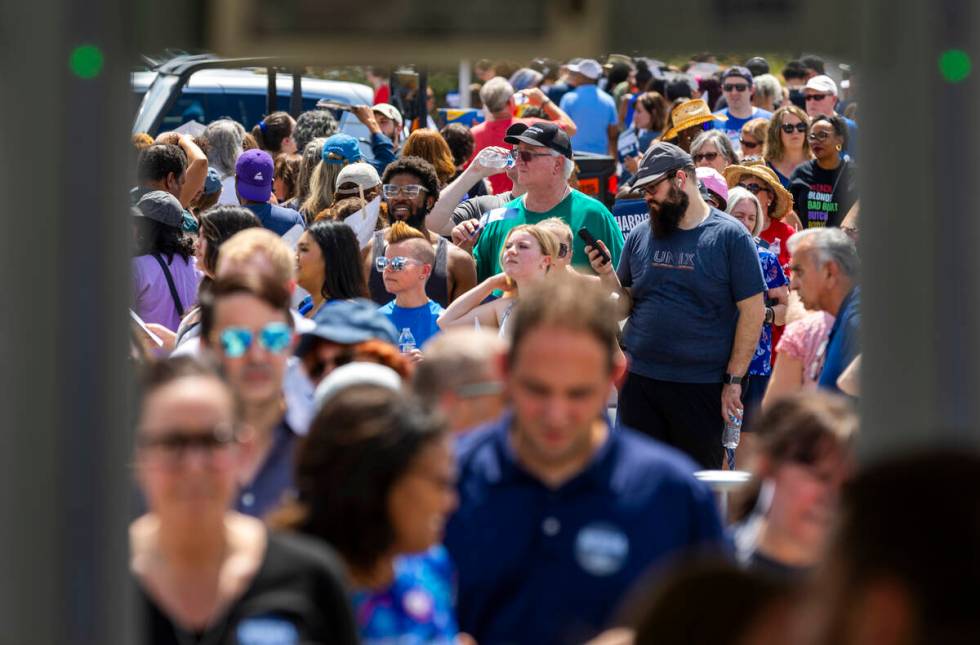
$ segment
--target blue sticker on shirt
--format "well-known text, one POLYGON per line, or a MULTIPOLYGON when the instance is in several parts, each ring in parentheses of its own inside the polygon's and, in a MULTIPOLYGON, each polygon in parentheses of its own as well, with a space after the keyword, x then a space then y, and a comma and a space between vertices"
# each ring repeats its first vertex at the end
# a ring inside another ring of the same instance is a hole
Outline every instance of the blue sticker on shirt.
POLYGON ((577 561, 583 570, 595 576, 607 576, 618 572, 625 564, 629 551, 629 540, 625 533, 613 525, 605 523, 591 523, 580 530, 575 541, 575 553, 577 561))
POLYGON ((247 618, 239 623, 237 630, 237 641, 239 645, 299 645, 299 634, 295 625, 286 619, 273 617, 247 618))
POLYGON ((512 219, 518 217, 520 214, 520 210, 516 208, 501 207, 488 211, 481 219, 480 225, 485 225, 497 221, 502 221, 512 219))

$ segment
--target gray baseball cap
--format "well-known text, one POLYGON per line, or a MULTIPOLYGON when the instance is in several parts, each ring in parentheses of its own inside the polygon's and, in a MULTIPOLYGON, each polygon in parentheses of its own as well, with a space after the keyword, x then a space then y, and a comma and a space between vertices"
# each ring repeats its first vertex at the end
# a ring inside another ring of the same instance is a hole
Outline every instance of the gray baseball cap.
POLYGON ((167 191, 156 190, 145 193, 138 201, 134 213, 146 218, 151 219, 170 227, 182 228, 184 210, 177 198, 167 191))
POLYGON ((658 181, 673 171, 688 166, 694 166, 691 156, 681 148, 669 142, 658 142, 650 147, 642 159, 636 175, 629 185, 631 190, 640 188, 654 182, 658 181))

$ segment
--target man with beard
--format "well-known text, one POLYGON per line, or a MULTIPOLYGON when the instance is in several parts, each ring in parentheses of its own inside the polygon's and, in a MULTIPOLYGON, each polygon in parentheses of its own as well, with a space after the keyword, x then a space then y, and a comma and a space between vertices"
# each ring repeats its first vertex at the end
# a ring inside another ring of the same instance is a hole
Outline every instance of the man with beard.
MULTIPOLYGON (((427 215, 439 197, 439 186, 435 170, 429 162, 418 157, 409 156, 399 158, 387 166, 382 177, 383 196, 387 204, 389 221, 402 221, 421 232, 433 244, 436 258, 425 290, 429 298, 444 307, 476 284, 476 269, 474 259, 467 253, 426 228, 425 221, 427 215)), ((386 239, 390 226, 376 232, 363 253, 371 298, 381 306, 391 301, 391 296, 385 288, 382 274, 376 270, 377 258, 385 256, 386 239)))
MULTIPOLYGON (((597 269, 605 283, 618 292, 630 317, 623 334, 630 367, 619 396, 619 421, 685 451, 705 468, 720 468, 723 452, 720 439, 725 422, 742 414, 741 396, 746 374, 759 338, 765 314, 763 294, 765 287, 753 239, 739 221, 707 204, 701 196, 691 155, 671 143, 659 142, 646 153, 631 188, 643 190, 651 218, 637 226, 629 233, 617 272, 600 264, 597 269)), ((596 250, 592 250, 593 267, 598 266, 596 250)))

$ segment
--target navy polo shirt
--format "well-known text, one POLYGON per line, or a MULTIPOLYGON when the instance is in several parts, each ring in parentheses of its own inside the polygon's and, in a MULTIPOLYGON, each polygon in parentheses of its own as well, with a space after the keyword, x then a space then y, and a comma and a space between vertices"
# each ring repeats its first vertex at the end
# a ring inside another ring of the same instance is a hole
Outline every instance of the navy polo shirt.
POLYGON ((259 219, 263 227, 272 231, 280 236, 284 235, 296 225, 306 228, 305 220, 299 212, 292 209, 266 203, 249 203, 244 206, 253 212, 259 219))
POLYGON ((860 288, 855 286, 842 302, 829 335, 824 364, 818 380, 818 386, 834 392, 841 393, 837 385, 837 381, 843 372, 857 356, 860 352, 860 288))
POLYGON ((272 443, 264 461, 251 482, 241 488, 235 508, 238 512, 260 518, 276 508, 282 501, 285 495, 293 492, 295 487, 293 480, 295 447, 297 436, 284 418, 273 430, 272 443))
POLYGON ((717 508, 711 489, 694 479, 695 464, 678 451, 626 428, 616 428, 583 471, 557 489, 553 490, 521 468, 507 438, 512 418, 508 415, 463 437, 458 447, 460 505, 447 526, 445 543, 458 567, 458 616, 461 631, 471 634, 479 643, 582 643, 606 627, 629 589, 652 565, 663 562, 665 557, 695 546, 728 550, 717 508))

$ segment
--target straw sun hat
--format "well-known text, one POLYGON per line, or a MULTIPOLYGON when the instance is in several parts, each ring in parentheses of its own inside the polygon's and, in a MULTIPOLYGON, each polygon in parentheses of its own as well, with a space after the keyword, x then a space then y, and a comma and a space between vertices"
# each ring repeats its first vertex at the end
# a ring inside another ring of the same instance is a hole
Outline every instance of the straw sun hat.
POLYGON ((671 114, 672 127, 662 135, 662 140, 670 140, 674 138, 682 131, 688 128, 715 120, 720 121, 728 121, 726 116, 712 114, 706 102, 702 99, 692 99, 677 106, 671 114))
POLYGON ((772 215, 768 215, 771 219, 781 220, 790 211, 793 205, 792 194, 782 186, 774 172, 762 162, 742 165, 729 165, 722 171, 729 188, 737 186, 742 177, 746 175, 751 175, 765 183, 772 191, 775 197, 776 205, 772 215))

